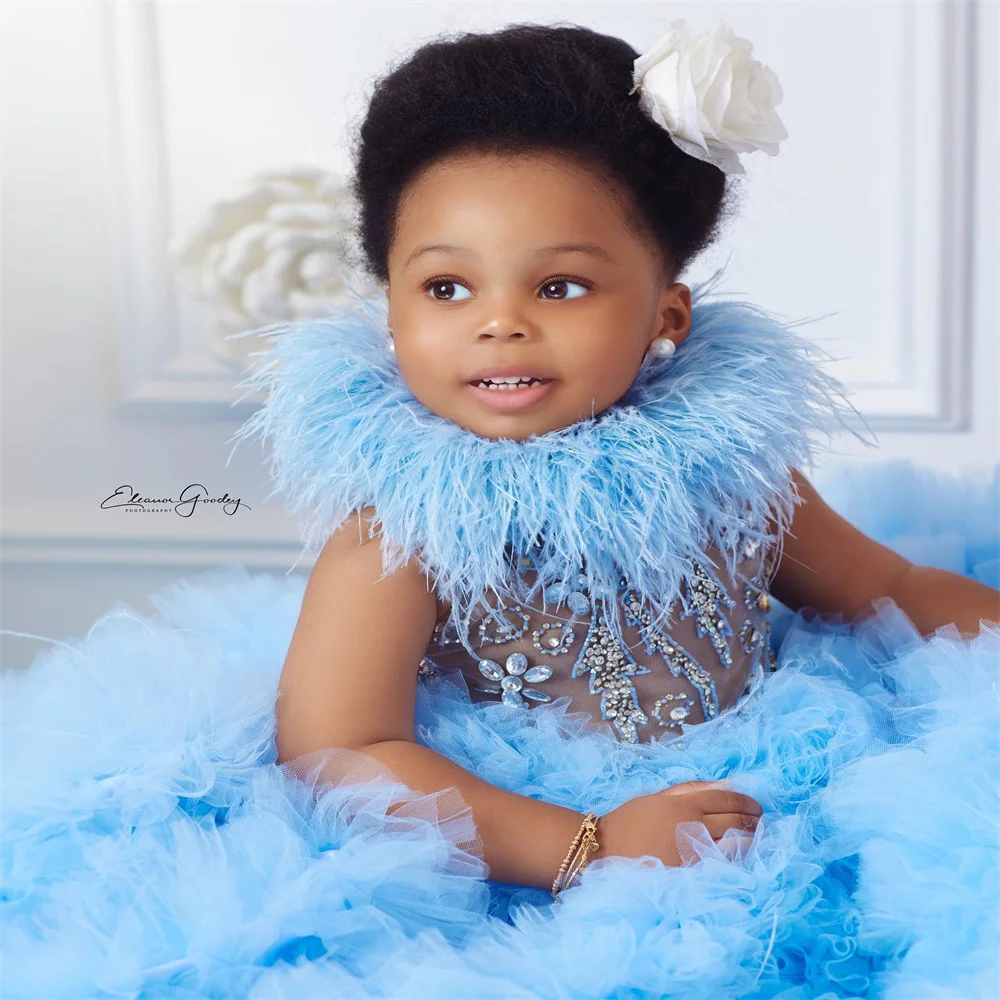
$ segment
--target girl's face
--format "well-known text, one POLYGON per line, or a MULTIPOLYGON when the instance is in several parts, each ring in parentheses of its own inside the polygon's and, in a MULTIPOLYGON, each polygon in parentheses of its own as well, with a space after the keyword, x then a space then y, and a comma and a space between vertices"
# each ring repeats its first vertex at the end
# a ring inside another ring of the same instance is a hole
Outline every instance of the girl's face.
POLYGON ((590 172, 562 156, 533 154, 502 158, 482 155, 453 157, 427 168, 406 188, 389 257, 388 318, 401 375, 417 399, 431 411, 484 437, 520 440, 568 426, 605 410, 623 396, 633 382, 651 340, 664 335, 678 344, 689 334, 691 320, 690 288, 677 282, 667 287, 654 252, 628 229, 621 206, 590 172), (482 388, 477 382, 491 375, 497 378, 524 376, 542 384, 527 388, 482 388))

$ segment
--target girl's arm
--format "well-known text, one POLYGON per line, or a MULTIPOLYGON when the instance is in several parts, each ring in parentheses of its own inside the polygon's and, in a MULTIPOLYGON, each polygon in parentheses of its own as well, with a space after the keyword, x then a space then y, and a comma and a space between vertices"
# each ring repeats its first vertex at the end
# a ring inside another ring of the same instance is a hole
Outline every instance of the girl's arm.
POLYGON ((926 636, 942 625, 953 623, 964 633, 979 633, 982 621, 1000 622, 1000 591, 953 572, 914 564, 861 532, 829 507, 800 472, 792 471, 802 501, 796 508, 789 532, 785 535, 780 562, 770 589, 774 596, 793 611, 808 606, 822 612, 843 613, 849 620, 871 612, 874 599, 889 596, 907 615, 920 632, 926 636))
POLYGON ((412 561, 383 579, 379 537, 369 540, 366 533, 373 511, 366 507, 358 520, 351 519, 330 538, 314 565, 280 680, 276 707, 278 763, 285 763, 300 755, 327 748, 348 748, 379 759, 409 788, 424 794, 455 786, 470 806, 492 879, 550 888, 583 818, 579 812, 502 790, 476 777, 443 755, 415 742, 414 725, 417 671, 436 620, 436 600, 423 573, 412 561))

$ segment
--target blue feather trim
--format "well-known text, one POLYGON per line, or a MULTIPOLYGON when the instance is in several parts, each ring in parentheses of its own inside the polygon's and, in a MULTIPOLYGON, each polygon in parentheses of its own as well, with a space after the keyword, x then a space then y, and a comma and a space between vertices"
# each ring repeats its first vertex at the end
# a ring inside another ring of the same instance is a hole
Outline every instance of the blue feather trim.
POLYGON ((268 459, 274 488, 300 522, 306 546, 315 552, 352 513, 370 505, 377 511, 368 536, 381 532, 383 567, 388 574, 413 557, 428 575, 440 597, 452 604, 451 620, 468 646, 470 616, 485 594, 494 590, 528 602, 548 584, 582 572, 592 594, 615 594, 622 574, 646 597, 657 626, 670 625, 670 607, 692 560, 712 571, 703 550, 711 538, 732 574, 747 538, 762 542, 787 530, 797 498, 789 470, 813 465, 813 430, 828 434, 854 414, 841 384, 817 366, 821 348, 795 334, 758 307, 733 301, 705 301, 714 281, 692 288, 692 328, 671 359, 647 362, 622 400, 593 418, 521 441, 485 438, 429 411, 408 389, 388 348, 385 309, 369 301, 323 318, 250 330, 272 342, 239 387, 267 392, 266 402, 235 434, 237 440, 257 435, 272 445, 268 459), (529 588, 512 575, 508 543, 519 556, 531 553, 538 577, 529 588))

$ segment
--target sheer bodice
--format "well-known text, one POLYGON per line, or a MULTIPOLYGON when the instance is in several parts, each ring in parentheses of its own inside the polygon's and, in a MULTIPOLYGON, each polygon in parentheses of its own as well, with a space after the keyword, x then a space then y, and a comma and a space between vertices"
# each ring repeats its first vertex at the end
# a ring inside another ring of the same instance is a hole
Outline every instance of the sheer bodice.
MULTIPOLYGON (((765 546, 744 543, 734 579, 727 578, 724 561, 714 547, 705 548, 715 572, 709 573, 692 561, 665 628, 657 628, 645 603, 622 577, 614 606, 588 595, 583 577, 547 588, 535 608, 493 595, 484 599, 473 622, 472 643, 479 658, 470 655, 447 620, 448 605, 440 605, 438 621, 418 671, 423 676, 460 668, 474 701, 496 701, 522 711, 563 696, 571 698, 573 708, 611 723, 619 739, 639 743, 668 730, 679 731, 681 723, 703 722, 735 704, 746 691, 754 675, 777 666, 769 642, 769 586, 774 570, 775 544, 765 546), (619 614, 625 646, 616 641, 605 617, 613 611, 619 614), (500 621, 486 612, 489 608, 500 610, 500 621)), ((523 557, 520 571, 530 583, 533 572, 531 558, 523 557)))

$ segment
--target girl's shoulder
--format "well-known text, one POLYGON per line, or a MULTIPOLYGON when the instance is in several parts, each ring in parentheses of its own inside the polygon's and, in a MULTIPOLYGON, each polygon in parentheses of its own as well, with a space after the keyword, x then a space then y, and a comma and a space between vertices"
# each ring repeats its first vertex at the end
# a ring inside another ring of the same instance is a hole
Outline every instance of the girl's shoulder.
MULTIPOLYGON (((365 545, 378 543, 380 535, 379 522, 375 505, 367 505, 354 511, 336 530, 327 543, 335 548, 350 549, 365 545)), ((435 627, 444 623, 450 615, 452 605, 431 588, 436 606, 435 627)))

